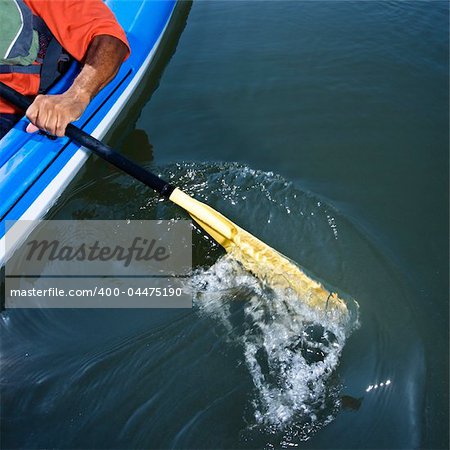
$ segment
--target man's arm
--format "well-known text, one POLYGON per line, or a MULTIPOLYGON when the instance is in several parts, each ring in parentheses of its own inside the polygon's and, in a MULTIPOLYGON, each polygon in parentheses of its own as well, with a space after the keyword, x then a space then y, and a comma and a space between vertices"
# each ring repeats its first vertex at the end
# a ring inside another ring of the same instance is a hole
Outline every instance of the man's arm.
POLYGON ((38 95, 26 112, 27 118, 32 122, 27 128, 27 132, 33 132, 38 129, 42 129, 53 135, 64 136, 66 126, 80 117, 90 102, 95 96, 107 83, 113 79, 128 53, 128 48, 120 39, 107 35, 100 35, 93 38, 86 53, 84 64, 82 69, 70 88, 65 93, 58 95, 38 95))

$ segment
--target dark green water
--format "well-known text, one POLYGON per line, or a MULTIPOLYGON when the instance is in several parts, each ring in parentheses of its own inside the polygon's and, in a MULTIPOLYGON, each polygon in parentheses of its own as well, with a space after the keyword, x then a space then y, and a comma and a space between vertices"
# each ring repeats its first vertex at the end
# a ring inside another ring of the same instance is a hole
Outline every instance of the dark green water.
MULTIPOLYGON (((109 138, 109 142, 154 171, 165 175, 296 261, 318 277, 359 302, 359 327, 353 331, 323 320, 338 340, 323 364, 307 364, 295 347, 297 335, 314 332, 321 319, 302 309, 301 303, 264 292, 252 277, 221 258, 222 251, 199 234, 195 234, 196 299, 193 311, 9 311, 1 315, 2 345, 2 447, 7 448, 325 448, 448 448, 448 4, 444 2, 345 1, 235 2, 199 1, 182 9, 164 51, 140 95, 109 138), (290 305, 291 315, 278 305, 290 305)), ((57 219, 121 219, 186 217, 176 207, 158 201, 147 189, 92 158, 47 217, 57 219)))

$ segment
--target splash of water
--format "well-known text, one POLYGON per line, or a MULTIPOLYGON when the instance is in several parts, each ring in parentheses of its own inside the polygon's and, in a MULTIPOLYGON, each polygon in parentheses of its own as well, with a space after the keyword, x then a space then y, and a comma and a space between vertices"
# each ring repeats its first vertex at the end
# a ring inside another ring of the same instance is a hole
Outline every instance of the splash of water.
MULTIPOLYGON (((246 271, 229 255, 224 255, 207 268, 197 268, 191 281, 196 307, 200 314, 214 318, 221 326, 227 339, 241 347, 244 361, 254 385, 254 394, 248 418, 248 432, 264 429, 265 434, 282 434, 280 445, 289 446, 291 441, 305 440, 334 419, 340 407, 340 386, 336 371, 341 353, 349 336, 358 325, 358 308, 356 303, 347 301, 350 314, 337 316, 333 313, 308 307, 302 299, 286 291, 272 289, 246 271)), ((256 222, 263 239, 277 229, 283 229, 285 233, 277 236, 279 242, 289 248, 292 239, 300 234, 304 254, 308 256, 317 249, 316 241, 339 253, 339 237, 337 217, 332 208, 273 173, 256 171, 236 164, 207 164, 178 164, 166 171, 169 179, 200 200, 210 203, 225 213, 238 214, 240 223, 251 230, 256 222), (251 208, 247 205, 258 205, 251 208)), ((334 264, 340 271, 339 254, 335 260, 331 258, 321 263, 334 264)), ((152 206, 154 202, 150 200, 147 206, 152 206)))
POLYGON ((270 289, 247 272, 229 256, 221 257, 211 268, 197 270, 192 280, 196 306, 201 313, 213 317, 222 325, 228 339, 241 346, 244 360, 252 379, 256 394, 252 403, 252 417, 249 421, 249 429, 262 428, 276 432, 296 428, 296 438, 307 439, 314 432, 333 420, 339 407, 339 388, 334 376, 345 341, 356 325, 355 317, 348 316, 345 320, 337 321, 325 312, 309 308, 298 298, 270 289))

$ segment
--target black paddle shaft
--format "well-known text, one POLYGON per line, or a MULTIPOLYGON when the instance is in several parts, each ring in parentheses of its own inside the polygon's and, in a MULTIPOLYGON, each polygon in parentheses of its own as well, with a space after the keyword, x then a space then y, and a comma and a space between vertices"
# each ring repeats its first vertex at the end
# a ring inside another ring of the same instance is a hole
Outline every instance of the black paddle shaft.
MULTIPOLYGON (((162 195, 169 198, 175 187, 165 181, 159 177, 143 168, 134 162, 118 153, 110 147, 96 139, 84 131, 70 123, 66 128, 65 135, 76 142, 128 174, 155 190, 162 195)), ((24 111, 31 105, 32 101, 28 98, 1 82, 0 83, 0 96, 16 107, 24 111)))

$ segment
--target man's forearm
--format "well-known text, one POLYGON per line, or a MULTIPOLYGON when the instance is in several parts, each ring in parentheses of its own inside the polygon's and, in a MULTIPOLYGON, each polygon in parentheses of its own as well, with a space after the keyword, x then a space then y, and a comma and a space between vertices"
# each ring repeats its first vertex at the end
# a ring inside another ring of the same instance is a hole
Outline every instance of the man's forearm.
POLYGON ((32 132, 40 128, 54 135, 63 136, 67 125, 80 117, 90 102, 95 96, 116 74, 128 52, 127 46, 117 38, 107 35, 99 35, 93 39, 87 51, 82 70, 74 81, 72 85, 65 93, 58 95, 38 95, 25 114, 32 123, 27 127, 27 131, 32 132))
POLYGON ((87 51, 82 70, 75 80, 73 84, 66 93, 77 96, 78 95, 91 101, 99 91, 113 79, 120 67, 127 54, 128 50, 127 46, 117 38, 107 35, 99 35, 93 39, 87 51))

